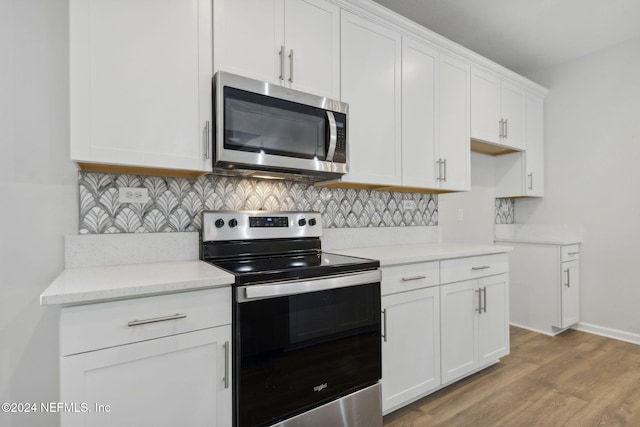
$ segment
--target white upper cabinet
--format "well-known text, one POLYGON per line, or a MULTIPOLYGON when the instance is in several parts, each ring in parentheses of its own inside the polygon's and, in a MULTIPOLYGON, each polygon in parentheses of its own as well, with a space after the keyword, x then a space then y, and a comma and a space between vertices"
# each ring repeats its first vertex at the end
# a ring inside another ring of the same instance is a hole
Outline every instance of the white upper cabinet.
POLYGON ((110 0, 69 0, 70 46, 70 157, 88 171, 97 164, 103 165, 204 172, 212 170, 211 161, 207 159, 211 146, 212 15, 211 0, 167 0, 151 4, 143 0, 114 1, 110 0))
POLYGON ((438 137, 438 85, 439 55, 438 51, 423 43, 418 42, 407 37, 403 37, 402 50, 402 185, 407 187, 430 188, 437 188, 440 184, 437 153, 438 137))
POLYGON ((496 197, 544 197, 544 130, 543 126, 544 104, 543 98, 529 93, 526 96, 526 118, 525 122, 526 148, 525 152, 519 152, 502 155, 496 158, 495 174, 496 178, 496 197))
POLYGON ((524 176, 524 195, 532 197, 540 197, 544 196, 544 101, 542 97, 536 96, 531 94, 527 94, 526 103, 526 146, 524 176))
POLYGON ((439 153, 437 157, 440 162, 439 166, 442 170, 439 175, 440 179, 440 189, 452 191, 465 191, 470 189, 470 75, 471 71, 469 63, 442 54, 440 57, 439 82, 439 153))
POLYGON ((321 0, 214 0, 214 64, 216 70, 221 70, 323 96, 340 99, 340 8, 321 0))
POLYGON ((501 126, 502 123, 500 105, 500 80, 496 75, 483 72, 472 68, 471 85, 471 137, 475 139, 496 144, 501 143, 500 136, 502 131, 501 126))
POLYGON ((501 79, 498 75, 474 68, 472 72, 471 83, 471 138, 480 141, 504 146, 516 150, 525 150, 525 90, 507 80, 501 79))
POLYGON ((401 35, 395 31, 345 11, 341 13, 341 69, 342 101, 349 103, 349 173, 342 178, 341 182, 379 186, 398 186, 402 185, 401 147, 401 35))

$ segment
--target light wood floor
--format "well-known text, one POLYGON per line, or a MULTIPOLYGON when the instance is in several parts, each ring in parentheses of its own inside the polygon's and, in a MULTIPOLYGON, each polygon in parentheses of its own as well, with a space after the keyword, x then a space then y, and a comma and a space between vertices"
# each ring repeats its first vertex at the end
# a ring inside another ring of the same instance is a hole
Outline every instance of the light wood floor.
POLYGON ((518 328, 511 327, 511 354, 503 358, 500 363, 386 416, 384 420, 384 427, 461 426, 552 426, 574 426, 578 427, 599 426, 640 426, 640 346, 571 330, 555 337, 550 337, 518 328))

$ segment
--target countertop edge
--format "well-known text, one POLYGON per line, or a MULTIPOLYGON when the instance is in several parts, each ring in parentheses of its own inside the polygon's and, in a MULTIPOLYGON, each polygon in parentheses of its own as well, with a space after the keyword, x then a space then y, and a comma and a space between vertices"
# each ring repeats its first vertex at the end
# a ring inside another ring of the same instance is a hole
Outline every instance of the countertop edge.
POLYGON ((330 252, 348 255, 372 258, 372 255, 376 255, 381 267, 401 265, 460 258, 512 252, 512 247, 500 245, 475 245, 453 244, 443 244, 435 243, 433 244, 395 245, 360 248, 343 249, 330 252), (400 247, 405 252, 411 249, 412 255, 407 255, 399 251, 400 247))
POLYGON ((530 244, 553 245, 562 246, 569 245, 579 244, 583 243, 579 240, 572 239, 564 240, 549 240, 521 239, 513 238, 515 239, 502 238, 494 240, 498 243, 515 244, 530 244))
POLYGON ((199 263, 203 263, 212 275, 201 276, 198 271, 191 277, 180 280, 159 281, 155 283, 147 283, 138 286, 134 285, 114 288, 93 287, 89 283, 85 289, 66 290, 62 284, 69 272, 81 270, 89 276, 93 271, 102 272, 104 268, 116 271, 120 268, 124 269, 139 268, 143 269, 161 266, 169 267, 177 263, 171 262, 150 263, 116 266, 92 267, 73 269, 65 269, 41 294, 39 298, 40 306, 69 306, 90 304, 168 294, 218 288, 231 286, 235 280, 233 275, 218 268, 200 261, 191 261, 196 269, 203 267, 199 263))

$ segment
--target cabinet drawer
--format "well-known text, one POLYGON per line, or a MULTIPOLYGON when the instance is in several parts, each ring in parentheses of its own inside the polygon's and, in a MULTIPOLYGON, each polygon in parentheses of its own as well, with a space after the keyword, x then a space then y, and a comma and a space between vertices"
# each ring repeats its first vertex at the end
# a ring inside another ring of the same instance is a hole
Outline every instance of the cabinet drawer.
POLYGON ((177 334, 231 323, 231 287, 163 295, 62 308, 60 320, 60 351, 63 356, 177 334))
POLYGON ((388 267, 383 267, 382 271, 381 294, 384 295, 434 286, 440 285, 439 263, 438 260, 433 262, 429 262, 388 267))
POLYGON ((441 261, 440 265, 441 283, 450 283, 508 272, 508 257, 506 253, 495 254, 447 260, 441 261))
POLYGON ((575 260, 579 258, 580 249, 580 245, 576 244, 574 245, 570 245, 562 246, 561 249, 561 262, 563 262, 575 260))

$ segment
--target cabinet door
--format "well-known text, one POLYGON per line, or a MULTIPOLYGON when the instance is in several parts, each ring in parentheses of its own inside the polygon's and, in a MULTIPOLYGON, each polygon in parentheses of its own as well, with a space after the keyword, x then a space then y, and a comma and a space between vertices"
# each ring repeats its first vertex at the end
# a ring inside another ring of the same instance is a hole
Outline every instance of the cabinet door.
POLYGON ((400 119, 401 103, 401 36, 397 32, 347 12, 341 11, 341 73, 342 101, 349 103, 349 172, 342 180, 347 182, 376 185, 401 185, 401 123, 400 119))
POLYGON ((383 412, 387 413, 405 404, 412 399, 425 394, 440 386, 440 307, 438 286, 386 296, 382 298, 384 329, 384 336, 382 346, 382 388, 383 412))
POLYGON ((285 68, 286 84, 295 89, 335 99, 340 99, 340 8, 323 0, 286 0, 285 5, 284 26, 286 57, 285 68))
POLYGON ((200 425, 231 426, 231 395, 229 369, 231 326, 223 326, 64 357, 61 362, 61 402, 87 402, 90 413, 61 412, 61 424, 65 426, 157 426, 200 425), (109 405, 109 411, 100 411, 100 405, 109 405))
POLYGON ((438 79, 437 72, 439 64, 439 54, 435 49, 403 36, 402 53, 402 185, 408 187, 437 188, 439 181, 437 160, 435 156, 437 137, 438 111, 437 87, 438 79))
POLYGON ((471 138, 496 144, 501 143, 500 138, 501 131, 500 128, 501 112, 500 107, 500 81, 496 76, 477 69, 473 69, 471 79, 471 138))
POLYGON ((501 144, 520 150, 525 150, 525 139, 526 128, 525 124, 526 116, 526 96, 525 91, 521 88, 508 82, 503 81, 501 85, 501 97, 502 119, 506 120, 503 136, 501 144))
POLYGON ((562 263, 562 275, 561 308, 562 323, 560 327, 565 328, 571 326, 579 321, 579 274, 578 261, 576 260, 562 263))
POLYGON ((440 286, 441 310, 441 368, 443 384, 459 378, 472 371, 478 366, 477 361, 478 350, 476 337, 478 324, 479 294, 476 280, 472 280, 440 286))
POLYGON ((524 195, 532 197, 544 197, 544 106, 542 98, 531 95, 527 95, 526 104, 526 149, 525 158, 524 195))
POLYGON ((148 1, 71 0, 69 4, 70 34, 70 76, 71 158, 78 162, 109 164, 157 168, 211 171, 211 163, 205 159, 205 145, 211 142, 211 109, 212 43, 211 0, 168 0, 150 5, 148 1))
POLYGON ((284 83, 286 62, 284 26, 284 0, 214 0, 214 60, 215 70, 222 70, 251 78, 276 84, 284 83))
POLYGON ((441 54, 439 73, 439 157, 444 163, 440 186, 441 189, 460 191, 470 190, 470 97, 470 66, 466 63, 441 54))
POLYGON ((478 284, 482 299, 482 309, 479 314, 478 319, 478 349, 479 353, 478 364, 482 366, 492 362, 510 352, 509 343, 509 319, 508 315, 509 295, 508 276, 504 274, 503 274, 480 279, 478 284))

